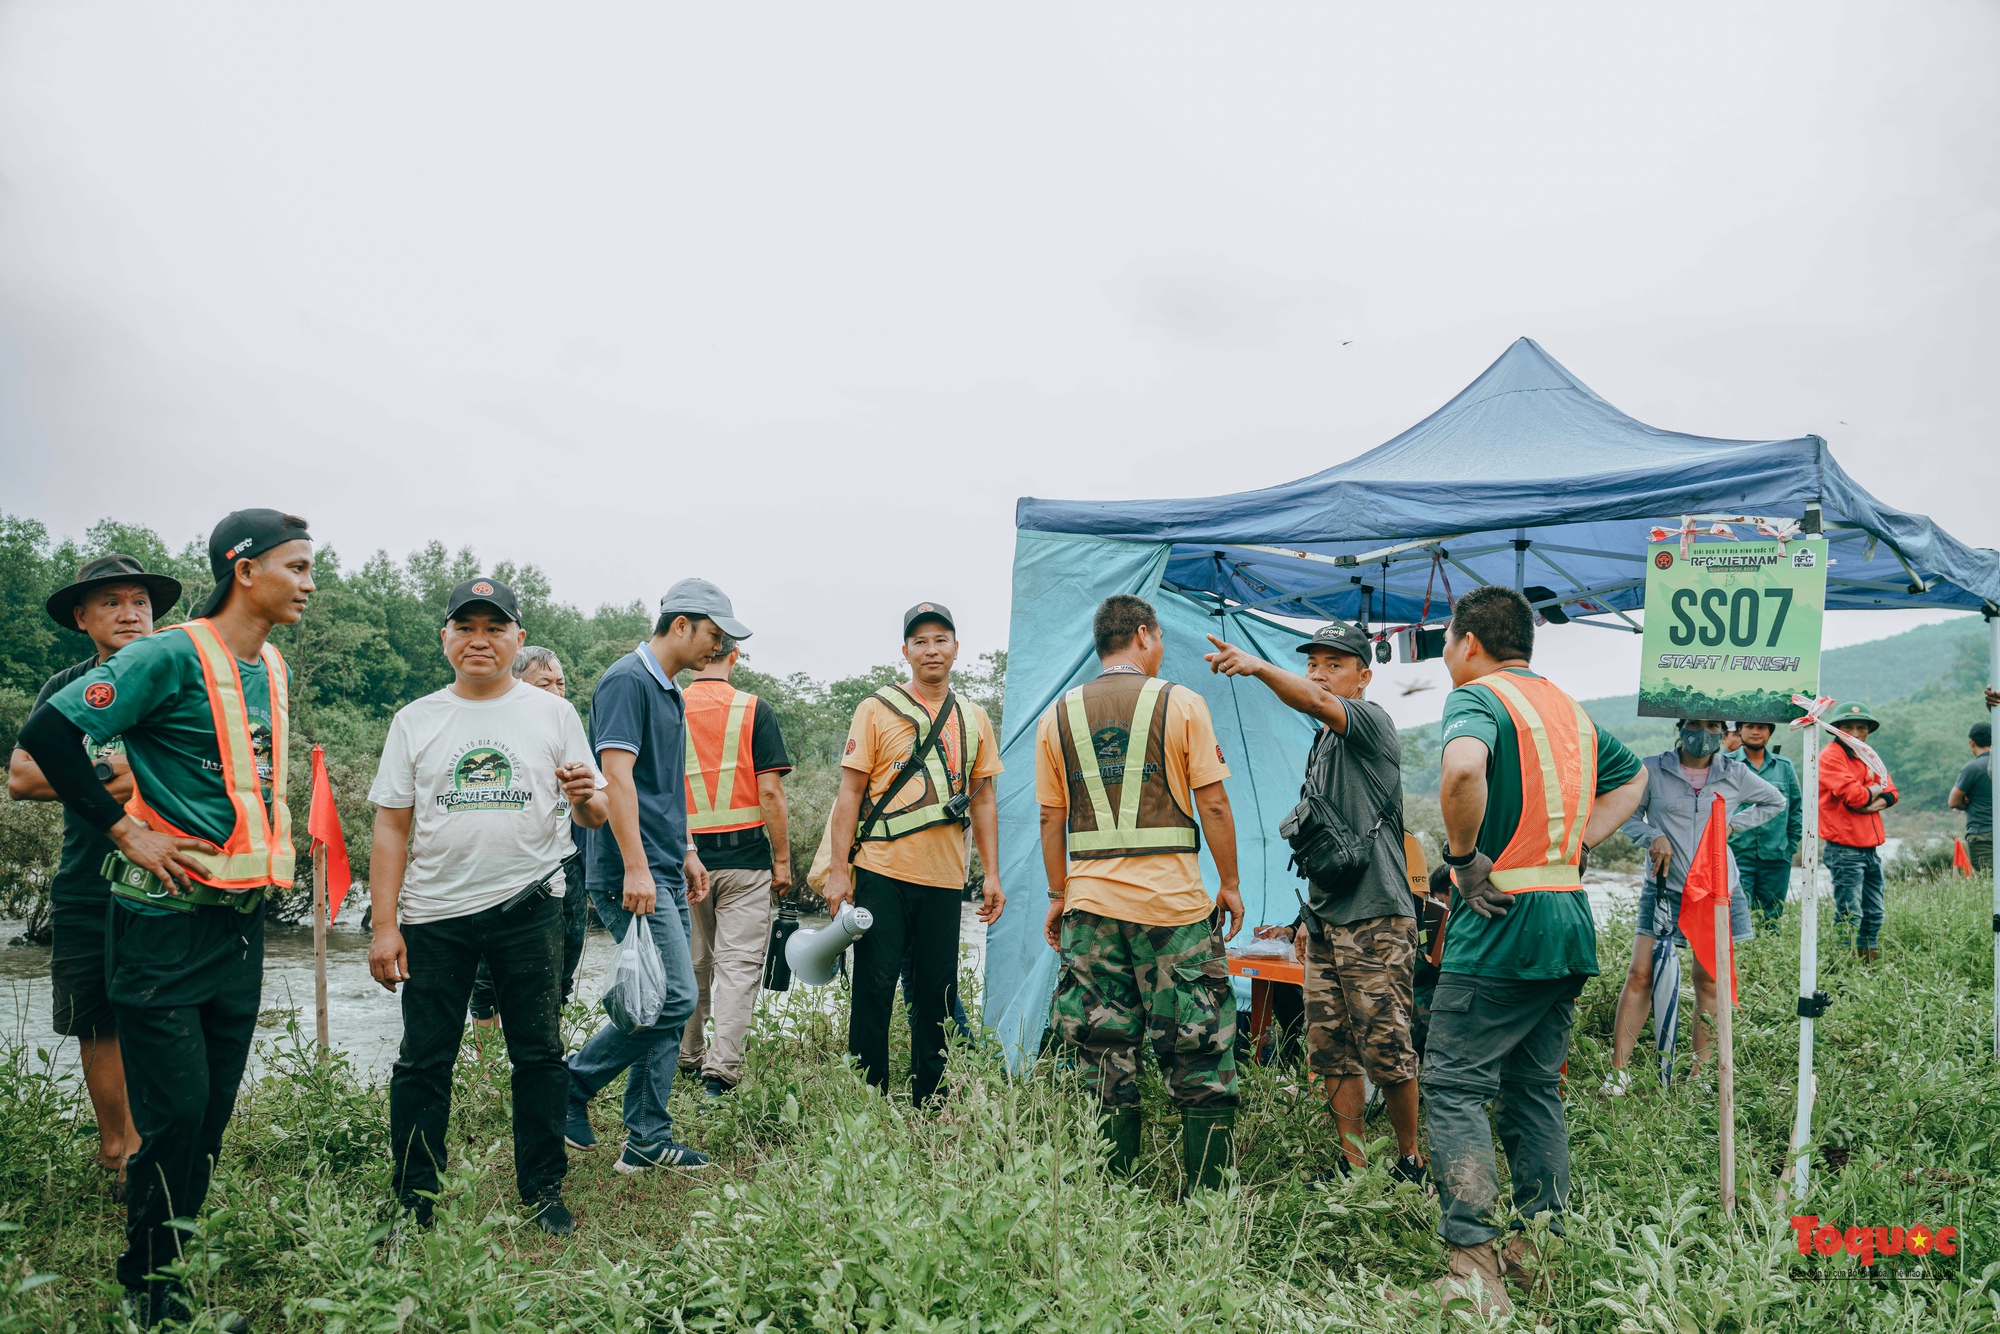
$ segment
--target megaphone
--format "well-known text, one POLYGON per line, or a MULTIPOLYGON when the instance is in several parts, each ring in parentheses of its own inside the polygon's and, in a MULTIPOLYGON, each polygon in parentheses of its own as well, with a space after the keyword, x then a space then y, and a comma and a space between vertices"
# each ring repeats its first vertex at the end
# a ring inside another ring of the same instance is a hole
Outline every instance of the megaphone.
POLYGON ((872 927, 872 915, 868 910, 855 908, 850 904, 843 904, 829 925, 821 930, 795 932, 785 946, 785 957, 795 978, 809 986, 823 986, 831 981, 841 954, 872 927))
POLYGON ((785 951, 790 939, 798 930, 797 910, 789 900, 781 901, 777 918, 773 921, 768 944, 763 976, 763 989, 781 992, 789 990, 792 982, 792 973, 785 951))

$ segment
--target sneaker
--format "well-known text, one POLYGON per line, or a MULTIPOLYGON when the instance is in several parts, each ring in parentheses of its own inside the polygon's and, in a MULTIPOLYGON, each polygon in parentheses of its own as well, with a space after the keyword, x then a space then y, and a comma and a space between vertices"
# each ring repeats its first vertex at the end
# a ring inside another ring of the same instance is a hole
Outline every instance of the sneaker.
POLYGON ((398 1205, 400 1212, 420 1229, 429 1229, 434 1225, 435 1199, 429 1195, 409 1194, 399 1200, 398 1205))
POLYGON ((1407 1155, 1399 1158, 1390 1168, 1388 1174, 1392 1180, 1410 1183, 1421 1187, 1426 1184, 1428 1177, 1427 1169, 1421 1158, 1415 1155, 1407 1155))
POLYGON ((652 1151, 640 1150, 628 1138, 620 1157, 614 1165, 616 1171, 626 1175, 636 1174, 655 1167, 664 1167, 682 1170, 701 1170, 711 1165, 708 1156, 698 1151, 668 1140, 660 1149, 652 1151))
POLYGON ((572 1100, 569 1104, 565 1122, 564 1134, 565 1142, 570 1148, 586 1151, 594 1148, 597 1142, 588 1117, 588 1104, 572 1100))
POLYGON ((557 1197, 541 1202, 531 1220, 537 1227, 553 1236, 567 1236, 576 1232, 576 1224, 573 1216, 561 1199, 557 1197))
MULTIPOLYGON (((124 1302, 125 1314, 142 1330, 151 1330, 168 1321, 180 1324, 194 1323, 200 1313, 188 1303, 180 1292, 162 1282, 128 1290, 124 1302)), ((247 1334, 250 1327, 246 1317, 232 1310, 207 1313, 218 1334, 247 1334)))
POLYGON ((1630 1089, 1631 1077, 1629 1069, 1613 1069, 1607 1076, 1600 1090, 1603 1096, 1615 1098, 1626 1096, 1630 1089))
POLYGON ((725 1098, 733 1094, 735 1086, 731 1083, 717 1076, 707 1076, 704 1081, 705 1098, 712 1100, 725 1098))

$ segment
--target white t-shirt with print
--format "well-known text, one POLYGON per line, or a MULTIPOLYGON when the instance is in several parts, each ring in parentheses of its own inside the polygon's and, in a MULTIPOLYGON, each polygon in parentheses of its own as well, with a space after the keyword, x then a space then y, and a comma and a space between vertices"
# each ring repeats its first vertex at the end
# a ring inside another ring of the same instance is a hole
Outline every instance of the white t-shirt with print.
MULTIPOLYGON (((507 694, 491 700, 467 700, 446 688, 410 703, 395 714, 369 796, 377 807, 414 810, 411 849, 399 901, 399 921, 420 923, 464 916, 494 907, 559 866, 575 850, 570 833, 570 806, 555 773, 559 765, 587 764, 604 788, 575 706, 546 691, 517 682, 507 694)), ((565 888, 559 875, 550 890, 559 897, 565 888)))

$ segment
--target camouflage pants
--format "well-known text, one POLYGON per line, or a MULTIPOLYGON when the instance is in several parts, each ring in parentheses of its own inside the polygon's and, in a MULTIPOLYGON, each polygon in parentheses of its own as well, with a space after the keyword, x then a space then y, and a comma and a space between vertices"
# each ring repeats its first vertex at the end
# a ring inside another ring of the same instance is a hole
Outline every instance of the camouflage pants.
POLYGON ((1378 1086, 1398 1084, 1417 1077, 1419 1066, 1412 1039, 1414 966, 1419 946, 1415 918, 1385 915, 1340 926, 1323 926, 1319 934, 1309 935, 1304 973, 1306 1036, 1310 1067, 1314 1075, 1337 1078, 1365 1073, 1378 1086))
POLYGON ((1136 1106, 1139 1100, 1138 1075, 1141 1043, 1149 1041, 1161 1066, 1171 1098, 1181 1108, 1233 1109, 1238 1097, 1235 1063, 1235 1000, 1228 976, 1224 943, 1212 918, 1176 927, 1147 926, 1074 909, 1064 914, 1061 936, 1063 961, 1053 1001, 1053 1024, 1057 1038, 1075 1050, 1079 1070, 1105 1107, 1136 1106))

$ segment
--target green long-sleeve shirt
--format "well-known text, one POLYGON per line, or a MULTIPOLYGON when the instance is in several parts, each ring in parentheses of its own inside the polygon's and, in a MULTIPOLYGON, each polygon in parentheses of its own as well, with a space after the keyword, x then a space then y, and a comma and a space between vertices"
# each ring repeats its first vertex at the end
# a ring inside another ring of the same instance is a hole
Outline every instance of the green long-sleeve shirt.
POLYGON ((1802 839, 1803 821, 1802 789, 1791 761, 1776 753, 1777 747, 1766 748, 1764 763, 1760 766, 1749 762, 1748 750, 1736 752, 1753 772, 1784 794, 1787 801, 1787 813, 1782 821, 1774 818, 1763 824, 1737 832, 1730 838, 1730 846, 1739 860, 1746 858, 1790 863, 1796 855, 1802 839))

